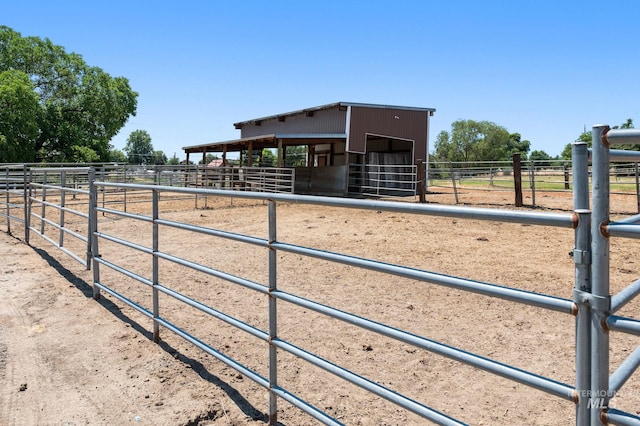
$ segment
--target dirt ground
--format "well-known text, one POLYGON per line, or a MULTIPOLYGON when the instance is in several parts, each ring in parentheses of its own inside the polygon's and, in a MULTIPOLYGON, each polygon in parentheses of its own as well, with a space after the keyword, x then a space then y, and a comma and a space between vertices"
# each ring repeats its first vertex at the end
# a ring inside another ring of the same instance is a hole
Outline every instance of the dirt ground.
MULTIPOLYGON (((240 425, 266 423, 269 397, 263 387, 163 328, 159 345, 151 341, 152 321, 104 292, 99 302, 92 299, 92 272, 33 234, 30 246, 23 243, 20 227, 0 237, 0 425, 240 425)), ((278 251, 278 284, 280 289, 569 384, 574 385, 574 317, 324 261, 278 251)), ((362 211, 294 204, 278 205, 278 240, 568 298, 573 296, 573 230, 373 211, 362 211)), ((278 302, 279 337, 446 414, 471 424, 567 425, 575 423, 573 403, 283 302, 278 302)), ((349 425, 397 425, 429 423, 421 418, 279 350, 279 385, 349 425)), ((160 230, 160 250, 259 283, 268 283, 268 250, 162 226, 160 230)), ((268 330, 266 296, 161 259, 159 282, 260 329, 268 330)), ((161 294, 160 315, 267 378, 268 349, 266 343, 161 294)), ((163 203, 161 218, 267 238, 267 207, 263 203, 208 199, 206 208, 193 209, 193 201, 163 203)), ((640 277, 639 242, 613 239, 611 250, 611 288, 618 291, 640 277)), ((150 279, 151 256, 101 240, 100 256, 150 279)), ((106 216, 100 218, 99 231, 150 246, 150 224, 106 216)), ((152 296, 148 287, 102 266, 99 280, 150 310, 152 296)), ((640 379, 632 377, 611 404, 634 413, 640 413, 640 379)), ((611 332, 612 371, 638 346, 635 338, 611 332)), ((461 192, 464 204, 512 208, 508 195, 461 192)), ((317 422, 280 399, 278 419, 284 425, 311 425, 317 422)), ((571 194, 538 194, 538 203, 548 211, 570 212, 571 194)), ((636 213, 635 197, 612 200, 612 209, 628 214, 636 213)), ((452 204, 452 194, 429 194, 429 203, 452 204)), ((620 313, 640 318, 640 306, 632 302, 620 313)), ((68 246, 83 254, 84 248, 69 241, 68 246)), ((148 205, 130 207, 148 213, 148 205)))

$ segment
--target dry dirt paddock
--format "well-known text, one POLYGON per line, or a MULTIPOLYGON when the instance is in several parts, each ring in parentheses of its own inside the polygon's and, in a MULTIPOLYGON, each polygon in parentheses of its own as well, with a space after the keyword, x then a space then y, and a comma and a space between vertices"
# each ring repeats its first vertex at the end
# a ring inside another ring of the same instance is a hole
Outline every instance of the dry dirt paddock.
MULTIPOLYGON (((0 425, 104 425, 127 424, 154 425, 261 424, 266 421, 268 393, 252 381, 163 328, 159 345, 151 342, 152 321, 107 294, 98 301, 91 299, 92 273, 33 234, 30 246, 22 243, 20 227, 0 237, 0 425)), ((278 240, 569 298, 573 288, 573 230, 371 211, 361 211, 294 204, 278 205, 278 240)), ((426 284, 282 252, 278 253, 278 277, 280 289, 573 385, 574 381, 574 317, 426 284)), ((281 301, 278 306, 279 337, 469 424, 499 425, 565 425, 574 423, 573 403, 328 318, 281 301)), ((361 425, 424 424, 428 422, 298 359, 279 351, 280 385, 348 424, 361 425)), ((262 283, 267 283, 267 250, 160 227, 160 250, 262 283)), ((161 260, 159 281, 265 331, 268 327, 265 296, 161 260)), ((163 296, 160 300, 161 315, 266 377, 268 355, 266 343, 163 296)), ((208 199, 206 208, 193 209, 193 201, 163 203, 161 217, 266 238, 267 207, 263 203, 208 199)), ((639 243, 631 240, 613 240, 611 251, 611 287, 617 291, 640 277, 639 243)), ((150 246, 150 224, 101 215, 99 230, 150 246)), ((101 241, 100 255, 140 274, 150 277, 151 257, 101 241)), ((150 289, 103 267, 100 280, 146 307, 151 307, 150 289)), ((632 377, 611 405, 636 413, 640 410, 640 379, 632 377)), ((612 332, 612 369, 637 347, 637 339, 612 332)), ((280 399, 278 420, 285 425, 309 425, 317 423, 280 399)), ((570 194, 538 195, 552 210, 571 211, 570 194)), ((508 207, 510 199, 488 200, 485 193, 463 193, 463 202, 508 207)), ((635 198, 612 200, 613 210, 635 213, 635 198)), ((452 203, 452 194, 430 194, 430 203, 452 203)), ((640 317, 639 303, 626 305, 622 314, 640 317)), ((133 208, 148 212, 148 206, 141 204, 133 208)))

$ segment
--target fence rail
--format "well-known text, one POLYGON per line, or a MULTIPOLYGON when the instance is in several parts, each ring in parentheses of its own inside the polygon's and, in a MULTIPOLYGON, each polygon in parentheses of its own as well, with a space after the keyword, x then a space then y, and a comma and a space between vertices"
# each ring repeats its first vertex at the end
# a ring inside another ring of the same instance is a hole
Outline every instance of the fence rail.
MULTIPOLYGON (((432 191, 449 190, 453 192, 456 203, 462 203, 466 201, 460 193, 461 189, 467 192, 496 192, 500 191, 510 193, 517 197, 515 181, 519 178, 524 184, 521 191, 528 193, 531 201, 530 206, 535 207, 541 204, 536 196, 540 193, 561 193, 572 194, 574 180, 572 162, 564 160, 547 160, 524 161, 520 170, 514 167, 514 161, 490 162, 431 162, 427 164, 427 188, 432 191)), ((636 199, 637 212, 640 213, 640 174, 638 164, 638 153, 633 151, 620 151, 617 155, 617 162, 609 167, 611 193, 633 197, 636 199)), ((592 167, 588 166, 588 181, 591 186, 592 167)))
POLYGON ((393 165, 371 164, 349 164, 348 172, 349 178, 349 192, 353 194, 367 195, 378 197, 400 197, 415 196, 417 192, 417 166, 413 165, 393 165))
MULTIPOLYGON (((144 179, 130 178, 116 169, 70 168, 34 168, 12 165, 4 166, 0 181, 3 216, 7 217, 7 230, 11 231, 11 224, 24 222, 26 243, 32 232, 92 270, 94 298, 99 298, 103 292, 119 300, 151 320, 154 341, 159 341, 161 329, 174 333, 263 387, 269 395, 269 423, 277 424, 280 400, 285 401, 325 424, 341 424, 340 420, 278 382, 283 370, 278 356, 284 352, 437 424, 464 424, 437 409, 307 350, 279 335, 279 316, 296 306, 533 388, 576 406, 576 425, 640 424, 640 417, 609 407, 609 403, 640 365, 640 346, 610 375, 608 329, 640 336, 640 320, 619 315, 619 310, 640 293, 640 280, 634 281, 617 294, 611 296, 609 285, 609 239, 614 238, 640 238, 640 216, 614 221, 610 219, 611 159, 628 160, 628 156, 600 142, 607 137, 616 143, 640 143, 640 134, 595 126, 591 169, 588 164, 589 152, 585 144, 574 143, 572 170, 563 169, 562 177, 571 174, 574 205, 573 213, 553 213, 321 197, 250 191, 235 192, 207 187, 202 173, 198 173, 199 187, 191 186, 191 177, 184 175, 168 182, 180 182, 179 186, 162 185, 161 173, 155 172, 153 185, 144 179), (402 265, 294 244, 278 237, 278 205, 291 203, 403 213, 410 215, 460 218, 555 228, 574 229, 575 284, 572 298, 568 299, 488 282, 481 282, 402 265), (575 383, 565 383, 546 375, 541 375, 362 316, 283 289, 278 279, 277 268, 286 261, 283 252, 472 293, 512 303, 518 303, 575 317, 575 383), (267 237, 231 232, 222 229, 172 220, 162 212, 159 204, 168 197, 206 198, 211 197, 242 198, 266 203, 267 237), (190 259, 183 253, 171 253, 161 250, 159 242, 168 229, 179 233, 185 241, 198 233, 213 244, 225 241, 266 250, 267 281, 228 273, 206 262, 190 259), (216 278, 266 298, 266 326, 259 327, 224 312, 212 302, 199 299, 163 279, 163 269, 175 264, 194 273, 216 278), (213 320, 220 321, 255 338, 268 349, 267 375, 226 354, 214 341, 199 337, 167 316, 167 300, 192 308, 213 320), (99 200, 99 194, 127 194, 150 194, 151 214, 128 211, 99 200), (119 219, 151 233, 151 243, 141 244, 133 234, 115 235, 104 231, 102 227, 106 217, 119 219), (129 269, 120 263, 119 251, 104 252, 105 243, 125 248, 151 258, 151 268, 143 271, 129 269), (113 274, 133 279, 152 296, 143 303, 126 288, 119 288, 113 274), (589 194, 591 185, 593 189, 593 213, 589 209, 589 194), (67 234, 77 240, 75 244, 66 239, 67 234)), ((453 183, 471 179, 495 179, 492 164, 489 175, 468 168, 464 175, 442 169, 440 173, 455 176, 453 183)), ((625 173, 630 174, 629 167, 620 167, 625 173)))

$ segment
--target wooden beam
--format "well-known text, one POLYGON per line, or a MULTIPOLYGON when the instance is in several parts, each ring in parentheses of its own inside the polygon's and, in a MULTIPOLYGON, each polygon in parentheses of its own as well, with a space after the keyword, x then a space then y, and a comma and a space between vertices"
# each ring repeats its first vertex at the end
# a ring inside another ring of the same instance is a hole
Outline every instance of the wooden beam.
POLYGON ((314 167, 315 165, 315 144, 309 144, 308 147, 307 163, 307 167, 314 167))
POLYGON ((247 166, 250 167, 252 166, 253 146, 253 141, 249 141, 248 148, 247 166))
POLYGON ((277 167, 283 167, 284 165, 284 159, 283 144, 282 139, 278 139, 277 141, 278 145, 277 152, 277 167))

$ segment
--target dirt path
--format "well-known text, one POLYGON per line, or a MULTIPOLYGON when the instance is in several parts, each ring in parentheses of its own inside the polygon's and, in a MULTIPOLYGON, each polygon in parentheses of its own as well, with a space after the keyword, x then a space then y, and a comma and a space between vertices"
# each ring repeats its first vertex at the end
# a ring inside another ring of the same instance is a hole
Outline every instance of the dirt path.
POLYGON ((0 361, 0 425, 111 425, 131 423, 145 425, 178 425, 201 424, 233 415, 236 421, 261 415, 246 403, 233 387, 220 378, 212 375, 200 364, 189 358, 180 355, 168 344, 156 345, 149 338, 149 333, 104 297, 99 303, 91 299, 91 289, 87 284, 89 273, 80 270, 75 263, 69 265, 72 271, 42 250, 32 248, 4 233, 0 233, 0 361))

